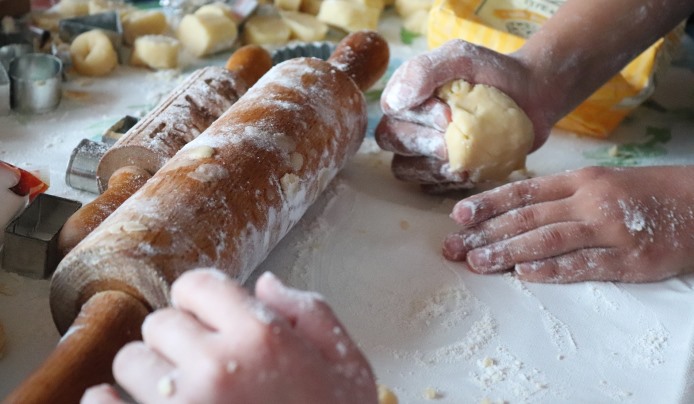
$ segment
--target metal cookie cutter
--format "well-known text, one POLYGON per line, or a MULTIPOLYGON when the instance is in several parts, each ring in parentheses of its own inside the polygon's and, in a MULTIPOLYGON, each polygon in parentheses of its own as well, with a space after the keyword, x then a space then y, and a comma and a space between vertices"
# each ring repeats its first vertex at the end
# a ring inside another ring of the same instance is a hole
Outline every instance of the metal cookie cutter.
POLYGON ((2 264, 3 269, 34 278, 47 278, 53 272, 60 260, 60 254, 57 247, 58 234, 66 220, 82 206, 80 202, 47 194, 40 194, 20 215, 9 224, 5 230, 5 238, 3 251, 2 264))
POLYGON ((14 58, 10 64, 9 73, 11 88, 11 105, 12 109, 21 113, 41 113, 51 111, 59 105, 62 95, 62 62, 54 56, 40 53, 31 53, 14 58))
POLYGON ((59 21, 59 38, 66 43, 71 43, 79 35, 85 32, 97 29, 103 30, 110 40, 119 57, 119 61, 123 60, 121 55, 123 38, 122 40, 123 30, 119 15, 115 10, 107 12, 89 15, 87 16, 63 19, 59 21))
POLYGON ((0 62, 6 70, 9 70, 10 62, 15 58, 34 51, 34 47, 31 40, 21 33, 0 33, 0 62))
POLYGON ((301 57, 315 57, 326 61, 336 49, 336 44, 328 41, 323 42, 315 42, 294 44, 279 48, 273 51, 271 55, 274 65, 290 59, 301 57))
POLYGON ((9 114, 11 107, 11 101, 10 103, 11 96, 10 81, 7 72, 4 67, 0 64, 0 116, 9 114))
POLYGON ((134 117, 127 115, 110 127, 103 133, 101 142, 84 139, 72 151, 67 167, 65 179, 67 185, 73 188, 96 194, 100 193, 96 175, 96 171, 100 160, 109 147, 113 145, 119 137, 124 134, 137 123, 138 119, 134 117))

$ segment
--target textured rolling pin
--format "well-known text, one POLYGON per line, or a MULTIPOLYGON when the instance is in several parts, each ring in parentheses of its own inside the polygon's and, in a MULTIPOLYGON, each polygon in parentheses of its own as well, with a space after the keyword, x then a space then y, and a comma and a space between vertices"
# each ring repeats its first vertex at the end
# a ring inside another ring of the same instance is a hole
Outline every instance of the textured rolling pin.
POLYGON ((271 68, 272 62, 270 54, 259 46, 250 45, 238 49, 227 61, 226 68, 216 67, 206 67, 195 72, 179 86, 156 108, 136 124, 111 147, 100 160, 97 170, 97 177, 104 192, 93 201, 82 208, 66 222, 61 231, 58 242, 60 252, 65 255, 138 189, 181 148, 205 130, 218 118, 264 74, 271 68))
POLYGON ((127 338, 116 338, 128 333, 136 335, 146 312, 168 305, 170 284, 184 272, 197 267, 214 266, 243 281, 300 218, 358 147, 365 133, 367 124, 366 104, 362 91, 370 86, 384 73, 388 63, 388 46, 383 38, 372 32, 358 32, 344 38, 328 62, 310 58, 294 59, 275 66, 235 104, 203 133, 184 147, 138 191, 65 257, 51 282, 51 308, 56 325, 64 338, 44 365, 15 391, 8 401, 26 403, 45 402, 48 396, 54 402, 68 402, 76 400, 85 388, 99 381, 92 377, 86 382, 81 380, 110 364, 113 356, 127 338))

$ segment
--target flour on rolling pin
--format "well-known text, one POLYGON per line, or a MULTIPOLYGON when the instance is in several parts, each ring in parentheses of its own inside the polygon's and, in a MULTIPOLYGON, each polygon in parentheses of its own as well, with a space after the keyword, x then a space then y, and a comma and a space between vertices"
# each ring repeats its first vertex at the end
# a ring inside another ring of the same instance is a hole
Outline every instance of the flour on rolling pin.
POLYGON ((184 145, 196 137, 235 102, 247 89, 245 82, 237 79, 236 75, 221 67, 211 66, 196 71, 151 113, 141 120, 104 155, 97 169, 97 174, 102 190, 106 188, 106 184, 111 175, 119 168, 129 165, 136 165, 153 174, 184 145))
POLYGON ((336 174, 357 150, 365 134, 367 122, 366 103, 361 89, 374 81, 384 72, 388 59, 387 43, 375 33, 360 33, 353 36, 349 48, 362 49, 363 58, 350 57, 344 68, 342 56, 333 64, 313 58, 292 59, 276 66, 267 73, 236 103, 199 136, 186 145, 157 172, 149 181, 75 248, 63 261, 54 276, 51 288, 51 307, 58 329, 66 331, 85 299, 99 290, 123 290, 155 309, 169 304, 169 285, 185 271, 199 267, 216 267, 241 281, 245 280, 270 251, 298 221, 336 174), (139 231, 125 231, 125 227, 139 231))

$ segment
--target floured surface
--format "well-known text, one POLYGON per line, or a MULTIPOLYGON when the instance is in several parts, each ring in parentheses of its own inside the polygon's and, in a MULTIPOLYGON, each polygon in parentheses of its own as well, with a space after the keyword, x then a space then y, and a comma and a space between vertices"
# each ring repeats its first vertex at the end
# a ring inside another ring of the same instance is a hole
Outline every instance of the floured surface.
POLYGON ((421 195, 415 188, 392 180, 386 153, 362 151, 357 158, 337 179, 317 205, 312 208, 296 230, 283 241, 256 274, 269 269, 294 286, 322 292, 369 358, 381 383, 390 386, 404 403, 426 402, 428 389, 434 388, 441 402, 511 402, 674 402, 684 402, 693 393, 685 380, 690 366, 689 352, 694 334, 692 276, 655 284, 635 285, 591 282, 572 285, 523 284, 511 275, 483 276, 464 271, 460 264, 448 262, 440 254, 442 236, 456 228, 448 216, 454 200, 421 195))
MULTIPOLYGON (((561 402, 690 403, 694 388, 685 375, 694 373, 690 361, 694 332, 694 279, 689 276, 660 283, 641 285, 590 283, 571 285, 522 284, 509 276, 478 276, 462 270, 459 264, 446 262, 439 253, 444 235, 456 228, 448 215, 455 201, 422 195, 417 189, 394 180, 388 169, 389 154, 376 154, 372 140, 274 251, 255 276, 269 268, 294 285, 322 292, 370 359, 381 382, 397 393, 401 403, 481 403, 485 397, 492 402, 561 402)), ((0 116, 0 159, 25 167, 47 166, 52 179, 49 193, 86 202, 94 196, 67 188, 63 178, 71 150, 83 138, 94 138, 125 114, 141 116, 185 78, 165 72, 150 73, 122 66, 105 80, 82 80, 66 83, 73 98, 65 98, 57 111, 37 117, 0 116)), ((527 159, 531 175, 543 175, 588 165, 691 164, 694 160, 693 70, 679 67, 670 70, 659 83, 655 98, 667 111, 641 107, 609 140, 600 141, 555 131, 546 145, 527 159)), ((48 308, 48 282, 26 279, 0 270, 0 318, 6 337, 5 355, 0 361, 0 397, 4 397, 48 355, 60 340, 48 308)), ((393 55, 390 70, 422 49, 400 43, 398 25, 388 24, 383 27, 393 55)), ((378 120, 378 99, 371 95, 369 105, 371 131, 378 120)), ((694 66, 694 47, 690 46, 689 59, 694 66)))

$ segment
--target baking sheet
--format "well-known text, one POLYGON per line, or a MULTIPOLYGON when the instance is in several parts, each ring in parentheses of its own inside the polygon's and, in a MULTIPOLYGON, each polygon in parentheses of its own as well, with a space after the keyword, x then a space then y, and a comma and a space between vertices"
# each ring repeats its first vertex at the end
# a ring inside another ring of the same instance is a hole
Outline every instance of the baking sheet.
MULTIPOLYGON (((691 275, 653 284, 584 283, 573 285, 522 284, 509 275, 483 276, 471 274, 440 256, 441 239, 456 228, 447 216, 456 200, 423 195, 414 187, 394 180, 388 169, 390 155, 379 151, 372 139, 368 139, 359 154, 255 274, 270 269, 292 285, 322 292, 370 359, 380 382, 392 388, 403 403, 431 402, 427 395, 436 390, 436 402, 477 403, 489 398, 492 402, 575 402, 674 403, 691 401, 694 393, 691 382, 694 299, 691 275)), ((184 77, 170 72, 152 73, 122 66, 110 77, 98 80, 80 79, 66 83, 68 94, 58 110, 45 115, 27 117, 14 114, 0 119, 0 159, 28 168, 44 165, 51 173, 51 194, 87 202, 93 196, 64 186, 64 174, 70 152, 82 138, 94 138, 125 114, 142 115, 184 77)), ((621 165, 672 164, 692 163, 694 154, 694 79, 691 47, 678 66, 670 70, 659 85, 653 105, 642 107, 608 140, 589 139, 554 131, 547 145, 529 157, 528 168, 536 176, 594 164, 621 165)), ((0 270, 0 319, 8 339, 5 355, 0 361, 0 397, 4 397, 52 350, 59 338, 51 320, 48 305, 48 282, 26 279, 0 270)), ((400 42, 398 24, 386 18, 383 30, 392 45, 391 69, 423 49, 421 41, 407 45, 400 42)), ((371 128, 378 119, 377 92, 371 92, 371 128)))

